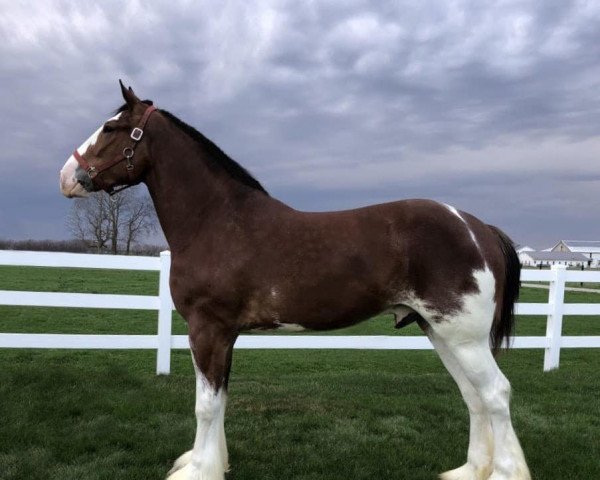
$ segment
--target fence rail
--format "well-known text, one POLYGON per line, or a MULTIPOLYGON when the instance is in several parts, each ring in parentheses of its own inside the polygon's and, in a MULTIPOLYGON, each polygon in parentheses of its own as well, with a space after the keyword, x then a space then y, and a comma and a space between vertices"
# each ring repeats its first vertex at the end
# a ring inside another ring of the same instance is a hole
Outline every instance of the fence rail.
MULTIPOLYGON (((159 296, 46 292, 0 291, 0 305, 154 310, 158 312, 157 335, 32 334, 0 333, 0 348, 124 349, 157 349, 156 374, 169 374, 171 349, 189 349, 187 335, 173 335, 171 322, 173 307, 169 289, 170 251, 161 252, 160 257, 111 256, 47 252, 0 251, 0 265, 51 267, 87 268, 159 271, 159 296)), ((515 311, 520 315, 542 315, 547 317, 546 336, 518 336, 513 338, 511 348, 545 348, 544 371, 558 368, 561 348, 600 348, 600 336, 562 336, 563 315, 600 315, 600 304, 564 304, 565 282, 600 282, 600 271, 567 271, 565 266, 556 265, 550 270, 522 270, 522 281, 542 281, 550 283, 548 303, 518 303, 515 311)), ((255 349, 396 349, 418 350, 433 348, 428 339, 422 336, 325 336, 241 335, 234 348, 255 349)))

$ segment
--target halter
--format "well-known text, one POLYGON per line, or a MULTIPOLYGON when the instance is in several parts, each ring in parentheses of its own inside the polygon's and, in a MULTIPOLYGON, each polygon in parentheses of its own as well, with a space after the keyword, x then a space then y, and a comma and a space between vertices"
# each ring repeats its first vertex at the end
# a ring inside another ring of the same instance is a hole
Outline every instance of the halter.
POLYGON ((77 150, 72 154, 79 164, 81 168, 85 170, 94 185, 107 192, 111 196, 133 185, 133 183, 115 188, 106 184, 99 175, 99 174, 124 161, 127 162, 126 168, 129 180, 134 181, 133 175, 134 165, 132 161, 136 148, 142 137, 144 132, 144 128, 150 116, 157 108, 151 105, 147 107, 139 123, 131 132, 130 137, 133 141, 131 145, 124 148, 122 152, 122 156, 119 156, 107 163, 96 167, 89 164, 77 150))

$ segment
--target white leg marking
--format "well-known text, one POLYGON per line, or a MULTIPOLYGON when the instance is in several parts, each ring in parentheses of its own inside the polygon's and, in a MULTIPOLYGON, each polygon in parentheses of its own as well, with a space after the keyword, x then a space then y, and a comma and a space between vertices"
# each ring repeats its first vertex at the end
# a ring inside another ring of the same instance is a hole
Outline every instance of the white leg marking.
POLYGON ((173 474, 177 471, 184 467, 186 465, 191 462, 191 461, 193 450, 189 450, 176 459, 171 469, 168 473, 167 476, 169 476, 173 474))
POLYGON ((493 462, 493 472, 490 478, 496 480, 529 480, 530 476, 523 453, 511 423, 509 407, 510 397, 510 384, 506 378, 499 369, 492 355, 486 338, 485 342, 456 345, 452 348, 452 352, 468 378, 479 394, 491 420, 494 441, 493 462))
POLYGON ((228 472, 230 469, 227 446, 226 441, 226 437, 224 427, 225 400, 222 409, 222 413, 219 422, 219 450, 222 466, 224 472, 228 472))
POLYGON ((493 439, 490 419, 479 395, 465 375, 452 353, 443 342, 433 331, 429 330, 428 335, 443 363, 457 384, 469 411, 470 417, 470 425, 469 444, 466 464, 454 470, 441 474, 440 478, 444 480, 484 480, 488 478, 492 471, 493 447, 493 439))
POLYGON ((509 409, 510 393, 510 384, 498 367, 491 353, 489 345, 489 335, 495 309, 494 295, 495 291, 495 280, 490 270, 486 266, 485 270, 475 272, 474 276, 479 288, 479 293, 466 295, 463 300, 463 312, 440 322, 429 322, 434 336, 441 339, 460 367, 462 372, 476 391, 491 421, 494 442, 493 459, 493 472, 489 478, 493 480, 530 480, 530 474, 521 448, 512 426, 509 409))
POLYGON ((224 417, 226 401, 226 394, 223 389, 215 391, 198 368, 194 362, 196 377, 196 403, 195 410, 197 421, 197 427, 194 445, 191 455, 187 452, 177 461, 170 473, 167 480, 222 480, 227 466, 227 453, 224 430, 224 417))

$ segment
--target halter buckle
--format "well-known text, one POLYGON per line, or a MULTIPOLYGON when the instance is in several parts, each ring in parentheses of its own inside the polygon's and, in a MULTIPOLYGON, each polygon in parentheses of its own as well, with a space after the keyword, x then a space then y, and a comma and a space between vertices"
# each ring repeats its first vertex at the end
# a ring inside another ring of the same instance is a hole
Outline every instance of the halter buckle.
POLYGON ((140 141, 143 135, 143 131, 141 128, 137 127, 135 127, 132 131, 130 135, 130 136, 135 142, 140 141))
POLYGON ((93 179, 98 173, 95 167, 94 166, 90 166, 86 171, 90 179, 93 179))

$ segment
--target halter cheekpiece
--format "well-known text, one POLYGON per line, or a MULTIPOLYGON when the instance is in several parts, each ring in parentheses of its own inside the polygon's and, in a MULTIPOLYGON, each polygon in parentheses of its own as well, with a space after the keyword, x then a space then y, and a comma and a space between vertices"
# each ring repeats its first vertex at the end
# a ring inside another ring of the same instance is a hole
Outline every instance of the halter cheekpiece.
POLYGON ((73 155, 79 164, 86 172, 94 185, 107 192, 111 196, 133 185, 133 184, 116 187, 107 185, 98 174, 124 161, 127 163, 126 168, 130 181, 133 182, 133 175, 134 165, 132 161, 136 148, 143 136, 144 132, 144 128, 150 116, 157 108, 151 105, 147 107, 138 125, 131 130, 130 137, 134 142, 129 146, 127 146, 122 150, 122 155, 117 157, 111 161, 99 166, 91 166, 76 149, 73 155))

